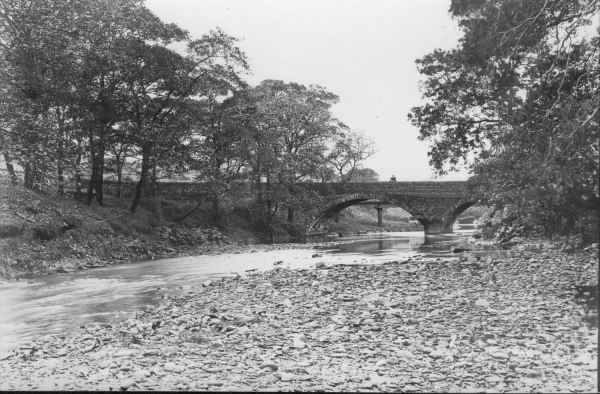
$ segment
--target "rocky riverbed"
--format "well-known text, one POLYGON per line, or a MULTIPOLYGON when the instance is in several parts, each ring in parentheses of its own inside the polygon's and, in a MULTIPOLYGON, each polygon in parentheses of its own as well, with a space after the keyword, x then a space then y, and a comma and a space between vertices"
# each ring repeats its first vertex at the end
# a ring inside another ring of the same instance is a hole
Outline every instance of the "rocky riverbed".
POLYGON ((204 283, 202 288, 192 288, 184 295, 165 299, 164 303, 114 325, 88 325, 78 335, 64 336, 49 335, 0 357, 1 390, 284 390, 450 392, 597 392, 597 285, 598 249, 568 254, 553 250, 533 251, 503 251, 481 258, 465 253, 452 260, 391 262, 381 265, 334 265, 317 254, 313 269, 295 270, 279 268, 266 272, 248 272, 204 283))

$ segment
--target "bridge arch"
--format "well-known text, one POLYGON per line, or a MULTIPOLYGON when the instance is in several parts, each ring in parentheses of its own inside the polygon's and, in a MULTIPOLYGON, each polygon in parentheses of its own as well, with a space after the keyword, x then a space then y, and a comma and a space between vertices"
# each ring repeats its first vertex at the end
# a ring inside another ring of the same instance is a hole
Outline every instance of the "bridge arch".
POLYGON ((445 221, 454 223, 458 216, 464 212, 467 209, 477 203, 477 200, 473 199, 467 197, 460 200, 454 204, 451 205, 442 215, 445 221))
POLYGON ((439 217, 434 217, 429 220, 427 224, 424 224, 426 228, 425 234, 452 233, 454 224, 459 215, 463 213, 467 209, 477 203, 477 200, 466 197, 449 206, 439 217))
POLYGON ((412 204, 410 199, 393 196, 389 196, 385 194, 375 193, 361 192, 338 197, 321 208, 318 212, 315 218, 309 225, 306 232, 309 233, 328 223, 337 214, 347 207, 369 200, 378 200, 384 204, 389 204, 403 209, 410 214, 424 226, 426 234, 452 233, 454 223, 457 217, 468 208, 477 202, 467 197, 461 199, 450 206, 441 215, 431 215, 421 211, 420 207, 412 204))
POLYGON ((391 198, 385 194, 371 193, 366 192, 362 193, 358 193, 342 196, 330 202, 318 211, 316 217, 308 227, 308 231, 316 229, 328 222, 338 213, 350 206, 355 205, 361 202, 371 200, 379 200, 381 203, 393 205, 403 209, 425 225, 427 219, 419 212, 415 213, 409 203, 403 199, 391 198))

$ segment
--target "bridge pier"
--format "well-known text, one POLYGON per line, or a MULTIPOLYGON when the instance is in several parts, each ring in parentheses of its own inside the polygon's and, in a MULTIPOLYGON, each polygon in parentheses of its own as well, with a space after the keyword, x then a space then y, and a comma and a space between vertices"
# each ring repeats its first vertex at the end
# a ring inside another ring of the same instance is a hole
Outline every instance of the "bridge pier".
POLYGON ((383 211, 383 207, 379 206, 374 208, 377 210, 378 223, 378 227, 380 228, 383 227, 383 216, 382 218, 383 211))

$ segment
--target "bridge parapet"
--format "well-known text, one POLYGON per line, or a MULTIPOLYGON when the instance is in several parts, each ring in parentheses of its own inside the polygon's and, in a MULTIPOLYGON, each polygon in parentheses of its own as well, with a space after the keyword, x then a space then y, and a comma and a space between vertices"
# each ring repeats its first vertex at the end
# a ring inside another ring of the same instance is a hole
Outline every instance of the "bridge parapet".
POLYGON ((467 195, 467 182, 452 182, 350 182, 328 183, 301 183, 301 185, 307 189, 322 192, 321 194, 326 195, 328 190, 330 194, 340 195, 367 192, 375 194, 383 194, 412 195, 444 197, 461 197, 467 195))

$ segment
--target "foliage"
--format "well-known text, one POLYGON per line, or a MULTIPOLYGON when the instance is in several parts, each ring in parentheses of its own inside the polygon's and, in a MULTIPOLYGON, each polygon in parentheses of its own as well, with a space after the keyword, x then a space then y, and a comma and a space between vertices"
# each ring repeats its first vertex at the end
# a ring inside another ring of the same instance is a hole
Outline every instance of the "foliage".
POLYGON ((249 91, 245 98, 246 103, 244 124, 249 133, 247 143, 250 148, 248 166, 257 191, 258 203, 262 207, 261 221, 266 228, 272 229, 280 207, 285 206, 288 210, 288 221, 293 221, 293 210, 305 206, 307 202, 315 200, 315 194, 304 190, 297 183, 301 181, 323 180, 331 176, 328 166, 328 142, 337 135, 344 125, 332 116, 330 108, 338 101, 338 97, 320 86, 309 86, 273 80, 266 80, 249 91))
MULTIPOLYGON (((163 23, 145 7, 142 0, 39 0, 14 0, 0 4, 0 60, 3 65, 0 86, 3 94, 0 102, 1 148, 8 165, 10 157, 26 169, 25 186, 36 189, 43 180, 58 180, 60 195, 65 173, 81 174, 82 162, 89 160, 91 170, 87 202, 91 204, 94 188, 97 202, 102 203, 102 178, 107 164, 120 175, 126 154, 141 155, 140 188, 145 186, 149 170, 160 165, 164 171, 180 170, 186 159, 184 152, 192 131, 191 113, 196 109, 195 102, 202 101, 218 84, 223 95, 234 85, 240 86, 239 69, 247 69, 245 55, 235 46, 236 40, 218 29, 198 39, 191 39, 186 32, 175 25, 163 23), (183 55, 168 46, 174 42, 185 43, 188 51, 183 55), (105 164, 105 155, 108 149, 114 156, 105 164)), ((132 207, 133 212, 140 197, 138 193, 132 207)))
POLYGON ((369 168, 356 168, 349 179, 352 182, 374 182, 379 181, 379 174, 373 170, 369 168))
POLYGON ((134 161, 134 171, 139 176, 130 210, 134 214, 145 191, 148 196, 158 179, 192 173, 196 180, 204 182, 213 201, 213 214, 218 221, 219 202, 226 196, 233 182, 252 182, 268 228, 281 206, 288 209, 288 221, 293 221, 293 210, 304 206, 315 196, 296 185, 300 182, 335 180, 333 162, 342 167, 335 170, 348 179, 373 150, 373 144, 361 134, 352 132, 332 115, 331 108, 340 98, 320 86, 267 80, 254 87, 248 86, 241 77, 249 68, 245 54, 237 47, 238 40, 218 28, 196 40, 176 25, 163 22, 145 7, 143 0, 13 0, 0 2, 0 147, 14 184, 18 179, 11 165, 13 160, 25 169, 24 185, 29 189, 44 190, 55 187, 58 195, 64 195, 66 184, 77 185, 77 196, 81 195, 82 179, 88 178, 86 203, 103 205, 103 181, 105 173, 115 173, 121 183, 124 168, 134 161))
POLYGON ((457 48, 449 51, 438 50, 417 61, 419 71, 428 78, 421 85, 426 104, 412 109, 409 118, 420 130, 420 139, 431 141, 430 163, 440 175, 465 165, 474 176, 471 180, 472 187, 485 202, 496 205, 517 204, 522 212, 533 215, 533 220, 547 231, 572 230, 578 217, 597 214, 600 207, 598 178, 599 158, 599 127, 598 98, 600 78, 598 59, 598 35, 588 40, 584 33, 590 30, 590 19, 600 11, 599 1, 536 0, 532 1, 503 0, 481 1, 453 0, 450 11, 459 23, 464 34, 457 48))
POLYGON ((362 162, 376 153, 374 142, 361 131, 347 130, 338 135, 335 141, 334 146, 329 155, 329 161, 336 170, 341 181, 347 181, 351 180, 355 171, 360 168, 362 162))

